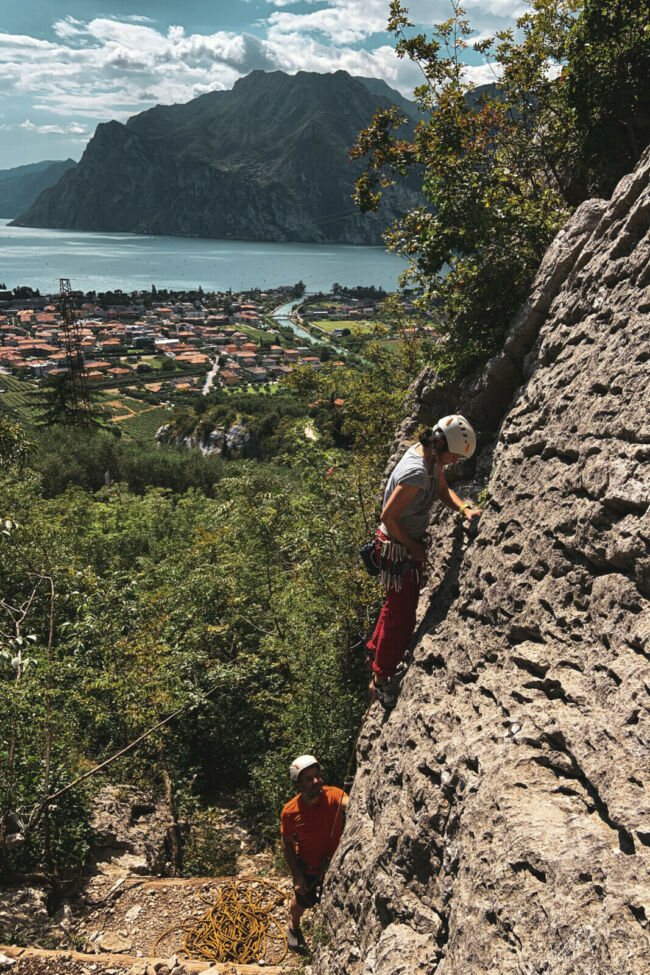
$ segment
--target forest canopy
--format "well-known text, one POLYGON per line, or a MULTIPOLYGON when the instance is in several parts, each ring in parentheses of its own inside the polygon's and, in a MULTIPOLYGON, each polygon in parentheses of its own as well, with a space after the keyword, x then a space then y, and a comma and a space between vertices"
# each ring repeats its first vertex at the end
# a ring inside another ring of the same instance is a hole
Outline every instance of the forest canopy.
MULTIPOLYGON (((356 190, 361 209, 374 209, 384 186, 416 173, 422 181, 423 202, 389 230, 388 244, 411 261, 407 277, 419 290, 420 318, 401 319, 399 302, 392 308, 401 338, 389 341, 379 325, 358 367, 297 369, 262 407, 246 400, 208 403, 176 413, 171 431, 181 437, 244 421, 262 444, 258 460, 203 457, 200 451, 121 442, 105 429, 82 430, 60 425, 26 431, 0 413, 0 880, 45 868, 53 884, 83 866, 91 840, 90 800, 103 781, 134 783, 160 792, 169 782, 174 822, 225 796, 232 797, 266 837, 276 837, 279 808, 288 796, 287 765, 296 752, 316 752, 331 782, 341 781, 368 696, 364 644, 382 593, 362 572, 356 550, 376 523, 383 472, 411 384, 425 365, 433 365, 441 379, 467 374, 496 350, 512 316, 525 299, 545 250, 573 209, 592 194, 609 194, 647 145, 650 132, 650 13, 647 0, 532 0, 516 28, 480 42, 476 48, 501 67, 492 86, 478 95, 465 78, 462 57, 473 33, 460 5, 430 38, 414 32, 405 7, 392 2, 389 22, 398 54, 420 65, 424 81, 415 92, 424 120, 407 139, 398 110, 379 112, 359 137, 352 156, 367 160, 356 190), (51 806, 46 800, 176 711, 183 712, 101 773, 70 788, 51 806), (11 845, 7 826, 13 819, 24 826, 24 843, 11 845), (414 326, 434 321, 435 337, 414 326)), ((52 386, 44 404, 49 421, 67 418, 52 386)), ((183 871, 183 848, 179 842, 176 867, 183 871)))
POLYGON ((457 373, 477 365, 498 348, 509 321, 526 296, 545 250, 573 209, 589 196, 610 195, 617 181, 634 167, 650 136, 650 4, 644 0, 531 0, 514 28, 472 45, 472 27, 459 3, 452 0, 453 15, 429 36, 414 31, 406 6, 392 0, 387 28, 395 35, 397 55, 418 64, 424 80, 414 93, 424 118, 411 137, 403 133, 406 119, 397 108, 378 111, 352 150, 352 158, 367 160, 356 187, 356 200, 363 211, 376 210, 384 187, 417 174, 422 182, 423 204, 396 221, 386 236, 389 247, 410 260, 405 279, 422 289, 421 305, 435 315, 448 340, 449 359, 457 373), (480 92, 468 81, 463 56, 471 46, 494 66, 494 83, 480 92))

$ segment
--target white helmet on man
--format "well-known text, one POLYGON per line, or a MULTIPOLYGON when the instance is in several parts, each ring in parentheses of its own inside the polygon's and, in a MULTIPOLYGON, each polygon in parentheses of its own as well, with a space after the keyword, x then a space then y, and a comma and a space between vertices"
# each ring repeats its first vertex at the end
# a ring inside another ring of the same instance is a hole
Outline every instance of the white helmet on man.
POLYGON ((293 761, 290 766, 289 771, 292 782, 297 783, 300 775, 303 770, 311 766, 319 763, 317 758, 312 755, 306 754, 300 756, 293 761))
POLYGON ((470 423, 461 414, 453 414, 441 418, 436 425, 436 429, 441 431, 447 442, 449 451, 464 458, 472 457, 476 447, 476 435, 470 423))

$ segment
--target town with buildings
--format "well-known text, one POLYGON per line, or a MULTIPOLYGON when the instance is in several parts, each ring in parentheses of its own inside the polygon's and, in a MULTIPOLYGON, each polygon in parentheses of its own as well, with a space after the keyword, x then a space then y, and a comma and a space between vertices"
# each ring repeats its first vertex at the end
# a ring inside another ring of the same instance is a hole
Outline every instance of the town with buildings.
MULTIPOLYGON (((278 381, 298 364, 319 368, 321 361, 308 344, 302 345, 270 318, 269 309, 287 299, 282 290, 271 293, 260 293, 256 301, 229 295, 211 295, 209 304, 204 300, 150 303, 149 307, 138 301, 114 307, 84 302, 79 304, 76 317, 87 382, 100 385, 138 379, 151 392, 159 392, 164 385, 202 391, 206 375, 214 371, 215 383, 229 387, 278 381)), ((47 298, 5 301, 0 311, 0 367, 18 377, 36 380, 67 369, 59 302, 47 298)))
MULTIPOLYGON (((364 362, 356 357, 364 341, 371 339, 374 325, 380 318, 385 293, 337 293, 305 297, 299 286, 241 293, 156 291, 140 293, 74 294, 75 347, 81 355, 86 386, 100 414, 119 425, 122 433, 149 433, 156 423, 167 422, 169 408, 202 394, 271 393, 297 366, 318 370, 327 362, 330 369, 364 362)), ((34 400, 28 395, 69 369, 66 336, 59 295, 42 295, 27 288, 16 288, 12 292, 0 289, 0 408, 28 420, 34 400)))

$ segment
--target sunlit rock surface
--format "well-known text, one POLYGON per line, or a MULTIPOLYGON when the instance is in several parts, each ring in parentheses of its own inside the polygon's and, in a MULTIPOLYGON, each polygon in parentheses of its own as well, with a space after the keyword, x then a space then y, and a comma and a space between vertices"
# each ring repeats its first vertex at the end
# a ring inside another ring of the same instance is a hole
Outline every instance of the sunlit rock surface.
POLYGON ((402 428, 396 454, 403 449, 418 424, 461 408, 487 434, 475 463, 461 473, 455 489, 470 497, 487 484, 489 499, 476 531, 468 531, 446 511, 435 510, 431 523, 430 580, 420 602, 421 623, 413 652, 407 657, 397 707, 390 713, 375 704, 359 744, 358 767, 345 833, 327 878, 324 902, 326 931, 312 966, 317 975, 515 975, 639 975, 650 970, 650 570, 648 501, 650 494, 650 154, 646 154, 634 173, 622 181, 610 202, 590 201, 580 208, 549 250, 529 300, 513 324, 503 351, 477 380, 461 389, 435 390, 428 374, 417 384, 415 411, 402 428))

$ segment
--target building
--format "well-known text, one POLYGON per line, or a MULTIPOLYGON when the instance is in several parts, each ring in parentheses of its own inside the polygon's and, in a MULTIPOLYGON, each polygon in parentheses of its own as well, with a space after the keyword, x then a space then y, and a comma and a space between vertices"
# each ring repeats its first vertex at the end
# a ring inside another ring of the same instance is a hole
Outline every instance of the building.
POLYGON ((268 376, 267 370, 259 366, 255 366, 247 369, 246 371, 249 377, 255 382, 265 382, 268 376))

